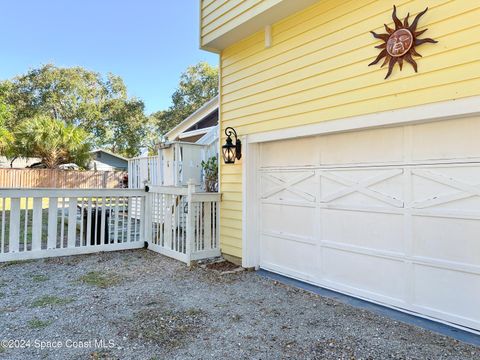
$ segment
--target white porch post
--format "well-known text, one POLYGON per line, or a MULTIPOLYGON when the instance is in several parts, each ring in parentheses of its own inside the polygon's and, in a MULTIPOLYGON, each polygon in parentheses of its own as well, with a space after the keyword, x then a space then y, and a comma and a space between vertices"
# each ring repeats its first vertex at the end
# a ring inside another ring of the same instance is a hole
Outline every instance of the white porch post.
POLYGON ((191 262, 194 237, 195 213, 193 199, 193 195, 196 190, 196 185, 192 178, 188 182, 188 193, 187 197, 188 207, 188 211, 186 221, 186 244, 187 265, 190 266, 191 262))
MULTIPOLYGON (((141 239, 149 244, 149 246, 152 241, 152 228, 153 224, 152 209, 153 194, 149 192, 145 192, 145 196, 143 198, 144 217, 143 221, 144 221, 143 227, 144 231, 143 233, 144 235, 144 239, 141 239)), ((142 219, 139 220, 142 221, 142 219)))

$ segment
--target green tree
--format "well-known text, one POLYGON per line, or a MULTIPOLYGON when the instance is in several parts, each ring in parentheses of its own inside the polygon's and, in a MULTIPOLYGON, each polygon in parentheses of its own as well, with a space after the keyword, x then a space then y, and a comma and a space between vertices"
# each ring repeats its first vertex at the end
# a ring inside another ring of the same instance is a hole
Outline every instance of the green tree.
POLYGON ((8 125, 11 131, 24 122, 39 116, 47 116, 64 122, 69 125, 79 126, 92 135, 93 146, 106 148, 128 156, 138 155, 139 149, 142 145, 144 134, 141 130, 148 121, 143 112, 144 105, 142 101, 135 98, 129 98, 125 84, 121 78, 110 73, 105 77, 98 73, 90 71, 80 67, 62 68, 49 64, 32 70, 9 81, 4 81, 0 86, 0 94, 13 109, 12 118, 8 125))
POLYGON ((29 120, 22 122, 17 128, 15 132, 14 153, 19 157, 38 157, 49 168, 55 168, 62 164, 69 163, 75 163, 80 166, 86 168, 90 159, 90 152, 91 148, 86 131, 72 124, 67 124, 63 121, 43 115, 40 115, 29 120))
POLYGON ((0 119, 0 155, 6 155, 10 145, 13 141, 13 136, 10 131, 6 128, 4 119, 0 119))
POLYGON ((7 127, 6 124, 10 120, 12 112, 10 106, 7 105, 3 99, 0 93, 0 155, 6 155, 13 141, 13 135, 7 127))
POLYGON ((201 62, 196 65, 188 67, 186 71, 181 75, 178 87, 172 96, 172 105, 166 110, 159 111, 151 115, 151 121, 156 124, 158 130, 156 136, 162 136, 199 108, 206 102, 218 94, 218 67, 214 67, 206 62, 201 62))
POLYGON ((140 147, 144 146, 147 133, 147 127, 148 119, 144 114, 144 103, 138 99, 118 100, 110 100, 104 107, 105 117, 108 122, 104 128, 102 135, 103 141, 103 147, 109 148, 112 152, 117 153, 124 154, 131 157, 139 155, 140 147))

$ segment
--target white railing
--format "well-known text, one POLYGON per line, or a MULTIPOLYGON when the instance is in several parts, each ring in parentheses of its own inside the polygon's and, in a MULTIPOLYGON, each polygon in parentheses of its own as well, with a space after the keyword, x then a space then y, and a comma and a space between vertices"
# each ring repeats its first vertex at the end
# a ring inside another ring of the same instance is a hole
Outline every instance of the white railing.
POLYGON ((190 183, 187 188, 171 187, 150 186, 151 201, 147 205, 147 212, 150 216, 148 222, 152 224, 151 230, 147 235, 150 249, 190 264, 191 261, 213 257, 220 256, 219 231, 219 210, 220 193, 196 193, 196 186, 190 183))
POLYGON ((158 186, 186 186, 189 180, 192 179, 198 183, 204 184, 204 174, 200 163, 207 160, 214 155, 218 158, 218 135, 216 139, 211 136, 211 143, 194 143, 174 142, 168 147, 160 149, 157 156, 140 157, 129 159, 128 166, 128 187, 132 189, 143 189, 146 183, 158 186))
POLYGON ((96 252, 140 248, 147 242, 150 249, 190 264, 191 261, 220 255, 218 221, 220 193, 197 193, 195 185, 189 183, 188 187, 172 187, 150 186, 147 191, 139 189, 0 189, 0 261, 7 261, 90 253, 96 252))
POLYGON ((0 189, 0 261, 6 261, 90 253, 95 252, 139 248, 144 246, 145 213, 146 195, 143 190, 115 189, 0 189), (142 216, 132 217, 132 203, 135 203, 142 216))
POLYGON ((140 157, 129 159, 128 164, 128 187, 131 189, 143 189, 146 183, 149 183, 157 185, 162 185, 164 180, 163 179, 164 177, 162 171, 161 159, 159 155, 153 156, 140 157))

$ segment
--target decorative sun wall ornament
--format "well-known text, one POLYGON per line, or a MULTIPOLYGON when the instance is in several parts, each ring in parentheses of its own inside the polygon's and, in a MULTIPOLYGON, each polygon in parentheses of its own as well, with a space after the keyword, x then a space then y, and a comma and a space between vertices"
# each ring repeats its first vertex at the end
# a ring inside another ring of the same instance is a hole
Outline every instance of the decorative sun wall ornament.
POLYGON ((371 32, 375 38, 383 40, 382 44, 375 47, 382 50, 377 57, 369 66, 376 64, 383 58, 385 59, 381 67, 385 66, 388 62, 388 71, 385 80, 390 76, 396 63, 398 63, 401 71, 405 61, 412 65, 416 73, 417 71, 417 64, 412 56, 422 57, 414 48, 425 43, 437 43, 437 41, 430 38, 419 39, 418 37, 427 31, 427 29, 416 31, 419 20, 427 11, 428 7, 416 16, 412 24, 409 26, 409 13, 402 23, 398 18, 396 14, 396 6, 394 6, 392 16, 395 25, 395 29, 390 28, 385 24, 386 34, 377 34, 371 30, 371 32))

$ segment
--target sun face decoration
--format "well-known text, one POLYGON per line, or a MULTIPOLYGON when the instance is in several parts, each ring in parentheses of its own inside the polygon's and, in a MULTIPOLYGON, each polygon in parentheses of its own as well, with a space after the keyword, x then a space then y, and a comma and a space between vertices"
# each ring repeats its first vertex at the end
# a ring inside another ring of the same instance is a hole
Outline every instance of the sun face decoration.
POLYGON ((394 6, 392 16, 395 25, 395 29, 391 29, 385 23, 386 34, 377 34, 371 31, 374 37, 383 40, 382 44, 375 47, 382 50, 377 57, 369 66, 377 64, 383 57, 385 59, 381 67, 385 66, 388 62, 388 71, 385 80, 390 76, 396 63, 398 63, 401 71, 405 61, 412 65, 416 73, 417 71, 417 64, 412 56, 422 57, 414 48, 425 43, 436 43, 438 42, 430 38, 421 39, 417 38, 428 30, 416 31, 418 23, 421 17, 427 12, 428 8, 416 16, 412 24, 409 26, 409 13, 402 23, 398 18, 396 14, 396 6, 394 6))

